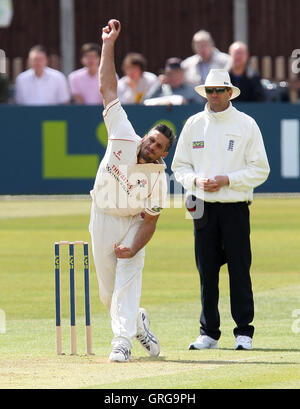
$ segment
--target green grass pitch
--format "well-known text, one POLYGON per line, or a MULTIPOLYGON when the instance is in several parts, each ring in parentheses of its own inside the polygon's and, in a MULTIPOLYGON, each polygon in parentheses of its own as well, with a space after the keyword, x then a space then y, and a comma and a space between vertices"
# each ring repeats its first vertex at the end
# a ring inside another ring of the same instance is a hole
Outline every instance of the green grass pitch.
MULTIPOLYGON (((6 313, 6 334, 0 334, 0 388, 98 388, 115 389, 164 388, 168 389, 189 388, 299 388, 300 382, 300 198, 257 198, 251 206, 251 234, 253 255, 252 276, 255 301, 255 334, 252 351, 234 351, 233 322, 230 313, 228 277, 226 266, 222 267, 220 274, 220 305, 222 335, 219 344, 220 350, 188 351, 188 344, 198 336, 200 307, 198 274, 194 262, 192 224, 185 217, 185 209, 172 207, 163 211, 154 237, 147 247, 141 305, 149 311, 153 331, 159 336, 162 352, 158 359, 150 358, 135 340, 130 364, 112 364, 108 362, 111 337, 109 314, 100 303, 93 261, 91 259, 91 298, 94 356, 85 357, 83 273, 81 265, 81 255, 78 250, 77 275, 78 356, 56 356, 55 347, 54 271, 54 242, 60 240, 90 240, 88 229, 90 202, 86 200, 54 200, 0 201, 0 257, 1 263, 0 286, 0 309, 6 313)), ((63 345, 66 353, 70 352, 70 340, 67 259, 63 281, 63 345)))

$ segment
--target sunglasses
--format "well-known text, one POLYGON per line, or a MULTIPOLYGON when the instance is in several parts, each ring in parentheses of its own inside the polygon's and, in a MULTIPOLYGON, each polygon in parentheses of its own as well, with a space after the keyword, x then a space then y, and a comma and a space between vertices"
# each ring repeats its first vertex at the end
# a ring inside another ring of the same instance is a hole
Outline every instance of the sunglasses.
POLYGON ((214 90, 215 90, 217 94, 219 94, 223 93, 227 90, 228 92, 229 88, 223 87, 205 87, 205 90, 206 94, 213 94, 214 90))

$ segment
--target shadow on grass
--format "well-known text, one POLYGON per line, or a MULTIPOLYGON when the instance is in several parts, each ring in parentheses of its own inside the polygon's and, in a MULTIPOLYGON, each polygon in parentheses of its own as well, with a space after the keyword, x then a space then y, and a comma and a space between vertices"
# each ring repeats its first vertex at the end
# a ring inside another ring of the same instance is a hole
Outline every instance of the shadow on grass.
MULTIPOLYGON (((264 352, 296 352, 300 353, 300 349, 276 348, 254 348, 251 351, 247 351, 250 352, 250 353, 253 352, 259 351, 264 352)), ((231 348, 219 348, 219 350, 229 351, 233 351, 233 349, 231 348)), ((246 351, 242 351, 240 350, 237 352, 245 352, 248 352, 246 351)))
MULTIPOLYGON (((239 360, 241 359, 233 360, 235 359, 229 360, 201 360, 201 358, 199 355, 199 360, 175 359, 167 359, 163 357, 141 357, 133 359, 131 362, 157 362, 166 363, 189 364, 213 365, 217 366, 232 365, 261 365, 259 364, 268 365, 300 365, 300 362, 290 362, 284 361, 286 362, 270 361, 259 361, 239 360)), ((257 352, 260 349, 256 349, 257 352)))

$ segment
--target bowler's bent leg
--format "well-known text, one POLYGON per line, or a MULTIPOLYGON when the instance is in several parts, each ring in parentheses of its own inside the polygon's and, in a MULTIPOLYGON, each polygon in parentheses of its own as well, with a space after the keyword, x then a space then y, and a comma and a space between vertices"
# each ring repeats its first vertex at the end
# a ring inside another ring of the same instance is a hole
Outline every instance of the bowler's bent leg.
POLYGON ((113 237, 118 234, 119 229, 118 226, 114 226, 115 218, 104 214, 96 210, 95 206, 92 205, 89 229, 91 236, 93 257, 95 266, 99 289, 99 294, 101 302, 110 310, 115 281, 115 273, 117 260, 113 250, 113 244, 117 238, 113 237))
MULTIPOLYGON (((133 258, 123 259, 117 259, 115 283, 111 306, 111 322, 114 338, 113 342, 126 339, 131 349, 132 346, 132 338, 136 335, 137 327, 137 319, 140 301, 142 284, 142 273, 144 265, 145 252, 145 248, 142 248, 133 258)), ((140 223, 136 223, 130 230, 122 242, 125 246, 130 247, 137 231, 139 227, 140 223)))

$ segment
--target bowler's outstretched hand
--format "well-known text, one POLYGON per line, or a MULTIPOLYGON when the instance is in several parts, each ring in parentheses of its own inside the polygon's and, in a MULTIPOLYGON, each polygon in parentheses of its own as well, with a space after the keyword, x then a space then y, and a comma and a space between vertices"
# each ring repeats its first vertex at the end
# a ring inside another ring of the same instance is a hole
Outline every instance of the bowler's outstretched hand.
POLYGON ((102 42, 103 42, 101 54, 99 73, 99 86, 101 94, 102 94, 104 107, 106 107, 109 103, 117 98, 117 76, 115 67, 114 56, 114 49, 115 43, 120 33, 121 29, 121 25, 119 21, 112 18, 102 30, 102 42))
POLYGON ((110 41, 110 40, 115 41, 118 37, 121 30, 121 25, 119 21, 115 19, 110 19, 107 25, 108 26, 103 27, 102 32, 102 40, 103 42, 110 41))

